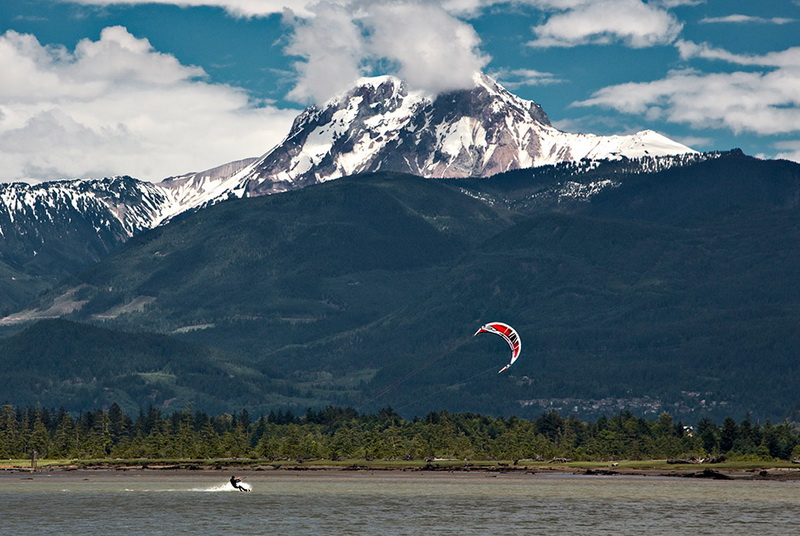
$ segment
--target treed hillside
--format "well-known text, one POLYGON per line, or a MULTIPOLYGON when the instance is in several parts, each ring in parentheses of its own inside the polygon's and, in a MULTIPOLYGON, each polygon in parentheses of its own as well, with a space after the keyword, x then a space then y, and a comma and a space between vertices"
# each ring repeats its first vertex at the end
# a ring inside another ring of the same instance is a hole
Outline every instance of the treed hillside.
MULTIPOLYGON (((640 413, 667 411, 684 419, 715 417, 798 418, 800 288, 800 166, 786 162, 763 162, 735 152, 702 162, 654 173, 631 173, 622 162, 575 173, 567 168, 513 172, 486 180, 438 181, 386 174, 347 178, 285 194, 226 202, 137 237, 111 257, 72 278, 37 302, 41 312, 60 299, 82 305, 65 317, 83 324, 101 324, 113 330, 158 332, 180 341, 218 350, 224 363, 242 363, 266 379, 245 404, 302 410, 331 404, 369 410, 390 405, 403 414, 423 414, 430 410, 473 411, 534 417, 550 409, 585 415, 609 414, 624 408, 640 413), (504 342, 491 336, 471 337, 480 324, 496 319, 515 325, 523 339, 523 356, 506 374, 495 373, 508 359, 504 342), (563 192, 612 182, 589 200, 563 192)), ((243 400, 233 390, 225 402, 240 408, 243 400)), ((20 392, 10 391, 9 400, 16 403, 20 392)), ((128 343, 116 340, 121 353, 128 343)))
POLYGON ((146 400, 159 407, 186 407, 193 404, 217 412, 229 410, 233 392, 243 401, 262 391, 263 385, 269 381, 262 373, 240 364, 220 350, 178 340, 161 334, 145 333, 124 333, 93 326, 56 319, 40 321, 18 334, 0 341, 0 351, 4 370, 0 378, 0 396, 8 400, 23 400, 29 404, 42 404, 77 412, 93 405, 108 405, 115 403, 130 411, 138 410, 146 400))

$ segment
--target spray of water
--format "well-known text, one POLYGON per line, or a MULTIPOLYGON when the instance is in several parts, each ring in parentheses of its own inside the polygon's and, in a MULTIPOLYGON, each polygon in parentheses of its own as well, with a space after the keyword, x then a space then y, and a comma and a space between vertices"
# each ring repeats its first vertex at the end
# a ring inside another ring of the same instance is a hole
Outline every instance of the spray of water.
MULTIPOLYGON (((205 492, 235 492, 239 493, 240 491, 233 487, 230 483, 227 482, 223 484, 217 484, 209 487, 192 489, 192 491, 205 492)), ((251 491, 251 486, 245 482, 241 482, 239 485, 247 489, 247 491, 251 491)))

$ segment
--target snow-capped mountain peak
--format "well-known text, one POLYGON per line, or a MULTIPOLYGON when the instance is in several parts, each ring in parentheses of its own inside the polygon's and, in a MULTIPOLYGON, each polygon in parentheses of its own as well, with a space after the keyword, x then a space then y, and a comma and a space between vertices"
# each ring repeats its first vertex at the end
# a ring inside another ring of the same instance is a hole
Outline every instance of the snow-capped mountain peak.
POLYGON ((643 131, 632 135, 610 136, 565 133, 553 127, 539 104, 514 96, 489 76, 478 74, 473 89, 454 91, 433 95, 408 90, 402 81, 390 76, 362 79, 354 88, 332 99, 320 108, 312 106, 299 115, 284 141, 254 163, 246 174, 248 195, 262 195, 288 190, 353 174, 385 170, 410 173, 427 177, 464 177, 487 176, 509 170, 586 159, 606 159, 691 153, 692 149, 651 131, 643 131))

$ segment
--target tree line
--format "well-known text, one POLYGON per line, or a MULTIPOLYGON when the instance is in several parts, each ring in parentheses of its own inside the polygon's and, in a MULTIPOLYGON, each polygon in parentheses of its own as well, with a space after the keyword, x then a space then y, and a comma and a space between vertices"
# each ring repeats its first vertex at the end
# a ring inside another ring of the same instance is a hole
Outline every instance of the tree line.
POLYGON ((800 431, 790 423, 753 422, 748 416, 739 422, 727 417, 720 425, 705 417, 692 426, 677 422, 668 412, 649 420, 626 411, 589 422, 550 411, 533 420, 514 417, 495 417, 470 413, 431 412, 424 417, 405 419, 389 407, 374 414, 360 414, 352 408, 309 409, 303 416, 287 411, 274 411, 254 419, 245 409, 237 414, 210 415, 189 408, 168 414, 153 406, 133 416, 124 413, 118 405, 74 415, 66 411, 34 407, 20 408, 7 404, 0 409, 0 459, 30 458, 35 453, 41 459, 191 459, 244 458, 274 460, 349 459, 422 460, 432 458, 448 458, 466 460, 547 460, 558 458, 593 461, 621 459, 668 459, 712 456, 739 459, 787 460, 800 457, 800 431))

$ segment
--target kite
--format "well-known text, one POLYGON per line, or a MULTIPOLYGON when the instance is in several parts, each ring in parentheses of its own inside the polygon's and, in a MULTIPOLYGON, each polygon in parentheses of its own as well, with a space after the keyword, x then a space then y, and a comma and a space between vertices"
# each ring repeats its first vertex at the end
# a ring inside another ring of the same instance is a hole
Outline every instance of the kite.
POLYGON ((514 328, 502 322, 492 322, 484 325, 479 328, 474 335, 481 333, 491 333, 499 336, 506 340, 511 350, 511 358, 509 363, 497 373, 501 373, 508 369, 516 361, 520 354, 521 350, 521 341, 518 334, 514 328))

